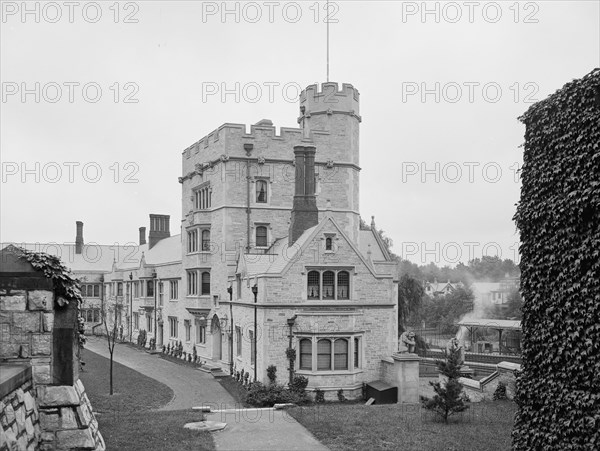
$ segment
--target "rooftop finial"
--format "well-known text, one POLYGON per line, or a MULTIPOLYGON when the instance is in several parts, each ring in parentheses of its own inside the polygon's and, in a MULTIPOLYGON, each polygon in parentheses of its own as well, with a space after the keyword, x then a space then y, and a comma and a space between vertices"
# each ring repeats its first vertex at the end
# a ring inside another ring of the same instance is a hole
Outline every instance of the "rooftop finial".
POLYGON ((375 223, 374 216, 372 216, 371 227, 374 231, 375 228, 375 223))

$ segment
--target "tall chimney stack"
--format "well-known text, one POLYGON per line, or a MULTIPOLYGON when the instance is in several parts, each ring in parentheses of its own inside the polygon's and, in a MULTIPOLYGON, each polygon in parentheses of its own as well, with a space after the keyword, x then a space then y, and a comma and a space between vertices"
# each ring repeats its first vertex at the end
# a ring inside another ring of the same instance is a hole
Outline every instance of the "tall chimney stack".
POLYGON ((170 236, 170 216, 166 215, 150 214, 150 229, 148 237, 148 242, 149 246, 148 249, 150 249, 156 245, 159 241, 170 236))
POLYGON ((315 158, 316 148, 313 146, 294 146, 295 162, 295 192, 289 232, 289 244, 290 246, 308 229, 318 224, 318 211, 316 203, 315 184, 315 158))
POLYGON ((140 227, 139 230, 139 245, 143 245, 146 244, 146 227, 140 227))
POLYGON ((75 249, 75 253, 78 254, 82 254, 82 249, 84 244, 83 233, 83 222, 81 221, 76 221, 76 230, 75 249))

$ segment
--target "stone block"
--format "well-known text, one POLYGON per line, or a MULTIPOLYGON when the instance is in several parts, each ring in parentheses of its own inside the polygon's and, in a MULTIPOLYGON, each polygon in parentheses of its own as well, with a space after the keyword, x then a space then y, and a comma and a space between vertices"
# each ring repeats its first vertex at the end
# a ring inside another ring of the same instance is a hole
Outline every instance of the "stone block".
POLYGON ((47 384, 52 383, 52 380, 50 368, 50 364, 39 363, 33 366, 32 365, 33 379, 35 384, 47 384))
POLYGON ((18 388, 15 392, 15 394, 19 403, 20 404, 24 403, 24 391, 21 389, 23 388, 18 388))
POLYGON ((51 355, 52 343, 52 335, 49 333, 45 333, 41 334, 32 334, 32 347, 31 349, 32 355, 37 356, 41 355, 46 356, 51 355))
POLYGON ((5 449, 9 450, 18 449, 17 446, 17 438, 15 434, 10 430, 7 430, 2 432, 0 442, 0 449, 5 449))
POLYGON ((21 295, 0 296, 0 310, 5 312, 8 311, 26 311, 26 295, 21 295))
POLYGON ((22 332, 39 332, 41 324, 39 312, 13 312, 13 323, 19 326, 22 332))
POLYGON ((45 431, 41 433, 40 440, 42 443, 47 442, 53 442, 55 437, 53 432, 51 432, 45 431))
POLYGON ((45 332, 51 332, 53 328, 54 322, 54 313, 42 313, 42 331, 45 332))
POLYGON ((18 451, 19 450, 26 450, 28 441, 26 435, 21 435, 17 440, 18 451))
POLYGON ((84 450, 94 450, 96 446, 91 432, 88 427, 85 429, 78 429, 62 431, 58 431, 56 434, 56 450, 69 450, 73 449, 84 450))
POLYGON ((7 423, 7 424, 11 424, 16 420, 14 410, 11 403, 7 403, 6 407, 4 411, 5 416, 7 423))
POLYGON ((27 414, 28 413, 32 413, 35 408, 35 401, 33 397, 29 391, 27 391, 26 393, 25 391, 23 398, 27 414))
POLYGON ((22 408, 15 409, 15 415, 16 423, 18 427, 18 433, 21 434, 25 429, 25 420, 26 416, 25 414, 25 410, 22 406, 22 408))
POLYGON ((61 386, 40 386, 37 390, 39 406, 42 408, 53 407, 80 406, 80 400, 74 387, 63 385, 61 386))
POLYGON ((77 413, 79 420, 82 425, 90 425, 91 422, 93 418, 88 407, 84 404, 80 405, 82 406, 77 407, 77 413))
POLYGON ((61 429, 75 429, 79 427, 75 413, 75 410, 71 407, 62 407, 61 410, 61 429))
POLYGON ((25 429, 29 440, 33 438, 34 436, 35 430, 32 422, 30 417, 27 417, 25 421, 25 429))
POLYGON ((81 379, 79 379, 75 382, 74 386, 79 396, 81 396, 85 391, 85 389, 81 379))
POLYGON ((8 343, 4 341, 0 342, 0 358, 16 357, 19 355, 20 345, 16 343, 8 343))
POLYGON ((32 311, 37 310, 51 311, 53 308, 53 302, 54 296, 51 291, 41 290, 33 290, 28 292, 27 306, 28 310, 32 311))
POLYGON ((58 409, 50 409, 46 410, 40 410, 40 423, 42 431, 54 431, 60 429, 60 415, 58 409))

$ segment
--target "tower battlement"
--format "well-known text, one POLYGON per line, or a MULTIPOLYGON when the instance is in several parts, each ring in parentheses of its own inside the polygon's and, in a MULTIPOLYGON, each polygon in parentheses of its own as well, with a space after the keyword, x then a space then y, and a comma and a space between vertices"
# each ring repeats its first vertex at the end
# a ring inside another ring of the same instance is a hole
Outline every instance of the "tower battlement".
POLYGON ((327 82, 322 83, 319 91, 319 85, 315 84, 310 85, 300 93, 300 104, 301 112, 305 115, 312 115, 316 113, 325 113, 329 112, 330 114, 341 113, 352 114, 360 118, 359 113, 359 91, 351 84, 343 83, 340 90, 338 82, 327 82), (301 111, 304 106, 304 112, 301 111))

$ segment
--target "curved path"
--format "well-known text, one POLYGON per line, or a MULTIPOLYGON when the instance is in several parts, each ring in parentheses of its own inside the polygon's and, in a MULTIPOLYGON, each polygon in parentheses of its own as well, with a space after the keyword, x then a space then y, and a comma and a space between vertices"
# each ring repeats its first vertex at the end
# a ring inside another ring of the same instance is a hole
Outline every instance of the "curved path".
MULTIPOLYGON (((174 392, 173 400, 159 410, 176 410, 189 409, 196 406, 209 405, 214 413, 208 414, 207 420, 226 422, 227 426, 225 430, 213 434, 216 450, 304 450, 327 451, 328 449, 322 444, 303 426, 284 411, 275 411, 271 409, 244 409, 237 405, 234 399, 211 375, 184 365, 179 365, 143 351, 117 342, 114 352, 114 361, 133 369, 170 387, 174 392)), ((88 337, 86 349, 109 359, 108 347, 105 337, 88 337)))
MULTIPOLYGON (((174 410, 189 409, 195 406, 210 405, 213 410, 217 408, 235 408, 235 401, 223 387, 209 374, 184 365, 179 365, 143 351, 123 344, 117 343, 114 350, 114 361, 133 369, 170 387, 174 392, 174 398, 159 410, 174 410)), ((105 337, 88 337, 85 348, 104 357, 109 358, 108 346, 105 337)))

